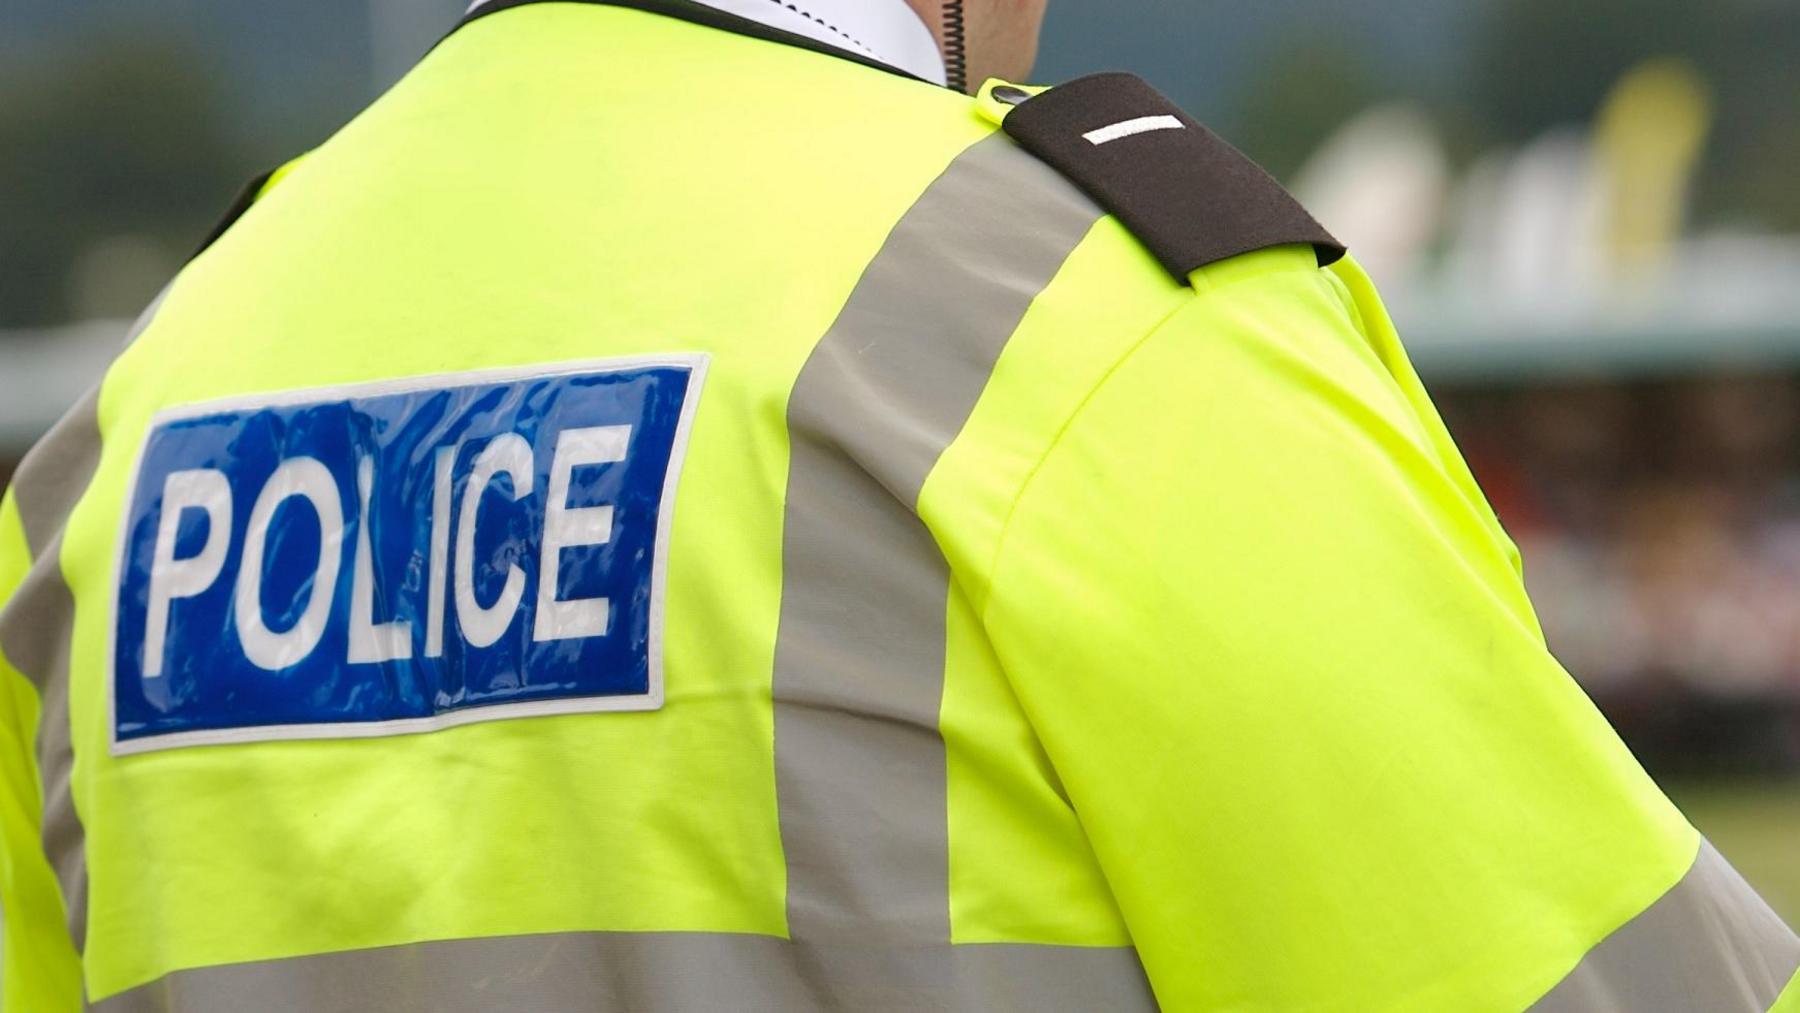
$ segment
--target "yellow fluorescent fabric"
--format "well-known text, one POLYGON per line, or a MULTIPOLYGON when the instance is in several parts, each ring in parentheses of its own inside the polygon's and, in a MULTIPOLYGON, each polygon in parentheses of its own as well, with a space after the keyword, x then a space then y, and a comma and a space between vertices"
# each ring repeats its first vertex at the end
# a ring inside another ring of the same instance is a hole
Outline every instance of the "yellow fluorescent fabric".
MULTIPOLYGON (((771 692, 782 599, 790 392, 894 228, 953 160, 991 137, 1007 109, 828 57, 628 9, 552 3, 499 12, 457 31, 376 106, 265 186, 262 199, 185 272, 102 386, 100 468, 66 527, 62 565, 77 604, 69 702, 89 889, 84 985, 97 1001, 185 969, 444 940, 582 932, 789 934, 771 692), (673 353, 711 356, 672 520, 665 603, 666 706, 659 712, 499 721, 395 738, 243 744, 111 756, 106 681, 113 562, 132 461, 157 410, 225 397, 509 366, 673 353)), ((950 941, 1137 948, 1163 1005, 1195 1010, 1522 1010, 1682 876, 1699 842, 1546 652, 1507 540, 1431 407, 1367 279, 1349 261, 1321 272, 1310 248, 1272 249, 1211 266, 1178 285, 1116 220, 1102 217, 1024 312, 966 422, 911 502, 947 564, 942 708, 950 941)), ((77 963, 41 849, 33 688, 1 663, 6 1011, 78 1009, 77 963)), ((16 510, 0 506, 0 602, 28 565, 16 510)))
POLYGON ((1769 1013, 1800 1013, 1800 973, 1797 973, 1789 983, 1782 995, 1771 1009, 1769 1013))
MULTIPOLYGON (((34 748, 40 708, 37 692, 0 652, 0 918, 4 919, 4 948, 0 956, 0 1008, 10 1012, 72 1008, 80 998, 79 960, 64 929, 64 911, 59 888, 41 849, 41 791, 34 748)), ((31 565, 31 559, 13 497, 9 493, 0 503, 0 609, 6 605, 31 565)))
POLYGON ((1058 438, 1023 490, 1004 535, 985 618, 998 655, 1085 827, 1162 1002, 1171 1008, 1234 1010, 1519 1010, 1547 990, 1591 947, 1674 885, 1695 855, 1697 840, 1546 651, 1524 602, 1511 556, 1390 342, 1363 322, 1380 314, 1352 269, 1350 284, 1300 263, 1294 270, 1205 277, 1191 302, 1121 359, 1058 438))
POLYGON ((1014 497, 1066 418, 1125 348, 1189 298, 1116 221, 1100 222, 1051 286, 1041 293, 1008 343, 971 418, 931 475, 918 505, 955 571, 941 724, 947 747, 952 934, 957 943, 1025 941, 1077 945, 1119 945, 1129 939, 1079 824, 997 662, 979 620, 991 559, 1014 497))
POLYGON ((28 572, 31 560, 22 525, 12 493, 8 491, 0 499, 0 603, 9 600, 28 572))
POLYGON ((70 526, 69 565, 81 575, 72 708, 92 886, 87 973, 90 993, 101 998, 179 968, 433 939, 581 930, 785 933, 784 876, 771 757, 770 670, 779 595, 786 396, 801 365, 895 222, 955 154, 991 132, 955 95, 846 63, 630 10, 553 4, 489 16, 456 33, 380 103, 299 164, 180 279, 151 326, 111 371, 99 406, 106 443, 99 474, 70 526), (667 706, 657 713, 494 722, 425 735, 359 741, 270 743, 110 757, 104 687, 107 577, 131 459, 156 409, 233 395, 517 364, 695 351, 713 356, 676 505, 667 583, 667 706), (769 130, 771 108, 787 109, 783 131, 769 130), (718 151, 755 153, 721 166, 718 151), (795 93, 822 97, 795 109, 795 93))

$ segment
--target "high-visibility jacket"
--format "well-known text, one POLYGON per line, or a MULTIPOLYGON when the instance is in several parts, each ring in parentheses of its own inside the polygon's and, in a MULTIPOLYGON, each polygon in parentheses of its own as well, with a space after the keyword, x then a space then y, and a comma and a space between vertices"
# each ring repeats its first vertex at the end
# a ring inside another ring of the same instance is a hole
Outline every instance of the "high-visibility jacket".
POLYGON ((1142 201, 1186 177, 1142 155, 1194 128, 1168 112, 1096 122, 1007 86, 970 98, 815 47, 746 35, 692 3, 498 3, 457 30, 366 114, 261 187, 255 202, 173 281, 95 391, 24 462, 0 512, 0 876, 6 1011, 743 1009, 1633 1011, 1799 1009, 1800 942, 1664 798, 1545 648, 1513 550, 1446 434, 1364 273, 1297 233, 1244 231, 1178 275, 1181 249, 1207 246, 1208 222, 1159 220, 1142 201), (1035 109, 1041 158, 1001 128, 1035 109))

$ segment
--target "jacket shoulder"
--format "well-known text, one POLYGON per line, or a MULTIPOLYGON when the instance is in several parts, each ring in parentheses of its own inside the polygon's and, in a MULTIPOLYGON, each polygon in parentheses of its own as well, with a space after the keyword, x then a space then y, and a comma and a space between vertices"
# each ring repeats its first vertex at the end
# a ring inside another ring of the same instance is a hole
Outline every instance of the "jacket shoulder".
POLYGON ((1131 74, 1111 73, 1087 77, 1035 94, 1000 83, 987 91, 998 102, 1015 105, 1005 115, 1002 129, 1024 148, 1068 178, 1135 235, 1176 279, 1185 283, 1194 270, 1234 256, 1279 245, 1311 243, 1322 267, 1341 258, 1346 250, 1282 186, 1253 161, 1192 118, 1146 82, 1131 74))

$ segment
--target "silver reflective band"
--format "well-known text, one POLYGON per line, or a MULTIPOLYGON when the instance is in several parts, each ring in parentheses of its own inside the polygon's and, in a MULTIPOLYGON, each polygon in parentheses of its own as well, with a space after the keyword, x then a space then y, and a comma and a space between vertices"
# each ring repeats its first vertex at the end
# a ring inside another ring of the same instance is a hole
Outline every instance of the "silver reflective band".
POLYGON ((715 1010, 774 1011, 979 1008, 986 1010, 1154 1010, 1134 950, 994 944, 960 946, 881 957, 891 977, 827 982, 815 969, 867 967, 868 952, 849 946, 803 946, 769 936, 649 932, 641 933, 568 933, 438 941, 182 971, 90 1005, 96 1013, 181 1013, 198 1010, 228 1013, 491 1013, 502 1010, 676 1012, 715 1010))
POLYGON ((87 878, 84 830, 74 804, 71 781, 74 762, 69 709, 70 658, 73 646, 75 599, 61 569, 62 536, 70 514, 97 469, 102 444, 97 412, 99 391, 95 387, 26 456, 14 478, 13 493, 33 562, 19 587, 0 611, 0 651, 39 690, 40 704, 36 749, 43 794, 42 847, 59 883, 71 937, 78 951, 85 942, 87 878))
POLYGON ((1158 115, 1135 118, 1084 133, 1083 137, 1093 145, 1099 146, 1129 137, 1156 131, 1186 129, 1185 125, 1174 115, 1158 115))
POLYGON ((1561 983, 1529 1009, 1533 1013, 1765 1013, 1800 969, 1800 940, 1708 842, 1702 841, 1696 860, 1682 880, 1655 903, 1595 947, 1561 983))
MULTIPOLYGON (((43 798, 42 846, 59 883, 72 940, 78 952, 85 946, 87 878, 85 832, 74 803, 71 780, 74 761, 68 699, 75 602, 60 568, 62 533, 75 506, 96 473, 103 443, 98 418, 99 386, 94 387, 29 453, 14 476, 12 490, 33 562, 23 582, 0 611, 0 651, 40 691, 40 710, 36 748, 43 798)), ((130 328, 123 344, 129 346, 148 328, 173 285, 173 281, 160 292, 130 328)))
POLYGON ((880 942, 899 947, 946 946, 950 941, 946 754, 939 731, 950 577, 948 565, 915 508, 928 474, 967 421, 998 357, 1030 305, 1101 215, 1097 207, 1060 176, 998 133, 959 155, 896 225, 797 378, 788 409, 791 452, 783 535, 782 596, 773 675, 776 780, 787 875, 788 929, 794 940, 880 942))

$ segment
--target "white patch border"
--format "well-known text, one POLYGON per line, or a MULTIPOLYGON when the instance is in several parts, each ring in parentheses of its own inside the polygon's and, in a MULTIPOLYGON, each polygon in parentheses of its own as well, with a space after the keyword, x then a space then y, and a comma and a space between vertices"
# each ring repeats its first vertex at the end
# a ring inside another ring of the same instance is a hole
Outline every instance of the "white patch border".
POLYGON ((443 373, 235 396, 163 409, 151 416, 130 468, 118 530, 109 600, 106 666, 107 731, 111 756, 120 757, 191 747, 293 741, 383 738, 431 733, 467 725, 524 718, 584 714, 659 711, 665 704, 663 643, 667 570, 677 491, 700 398, 712 357, 706 352, 618 357, 443 373), (345 400, 524 381, 627 372, 656 368, 686 368, 690 373, 664 479, 653 550, 647 656, 649 689, 643 694, 582 697, 477 706, 427 717, 368 722, 309 723, 167 733, 120 741, 117 733, 117 661, 120 602, 132 509, 148 444, 160 426, 222 412, 328 404, 345 400))

